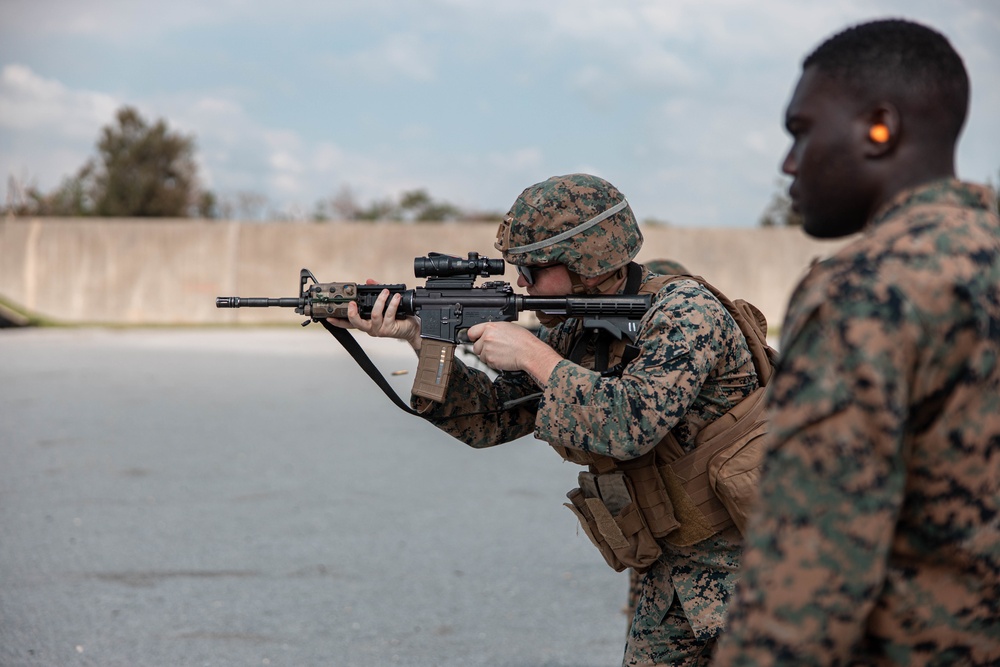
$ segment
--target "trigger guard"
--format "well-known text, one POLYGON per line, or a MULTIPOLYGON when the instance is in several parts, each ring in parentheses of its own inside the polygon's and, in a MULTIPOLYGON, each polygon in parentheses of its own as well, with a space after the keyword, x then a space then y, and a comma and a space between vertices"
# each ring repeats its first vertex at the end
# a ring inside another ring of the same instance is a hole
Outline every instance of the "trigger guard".
POLYGON ((470 344, 473 342, 468 338, 468 329, 462 329, 457 332, 457 339, 458 343, 463 344, 470 344))

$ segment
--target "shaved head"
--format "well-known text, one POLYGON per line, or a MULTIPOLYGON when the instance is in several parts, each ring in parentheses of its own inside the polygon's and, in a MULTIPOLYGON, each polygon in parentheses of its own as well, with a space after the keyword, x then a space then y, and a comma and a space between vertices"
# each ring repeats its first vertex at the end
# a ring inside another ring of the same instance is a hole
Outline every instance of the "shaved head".
POLYGON ((803 69, 814 67, 827 76, 841 82, 865 102, 889 101, 925 121, 925 130, 937 134, 937 139, 956 142, 966 119, 969 100, 969 78, 961 58, 944 36, 932 29, 909 21, 892 19, 870 22, 849 28, 828 39, 804 60, 803 69))

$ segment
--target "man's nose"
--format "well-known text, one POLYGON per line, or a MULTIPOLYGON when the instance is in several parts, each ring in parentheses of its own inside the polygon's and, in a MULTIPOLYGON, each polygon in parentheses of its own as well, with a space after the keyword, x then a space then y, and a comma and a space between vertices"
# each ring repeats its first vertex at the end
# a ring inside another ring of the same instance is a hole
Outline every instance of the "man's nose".
POLYGON ((785 175, 794 176, 797 174, 797 162, 794 156, 794 150, 790 149, 786 154, 781 166, 781 170, 785 175))

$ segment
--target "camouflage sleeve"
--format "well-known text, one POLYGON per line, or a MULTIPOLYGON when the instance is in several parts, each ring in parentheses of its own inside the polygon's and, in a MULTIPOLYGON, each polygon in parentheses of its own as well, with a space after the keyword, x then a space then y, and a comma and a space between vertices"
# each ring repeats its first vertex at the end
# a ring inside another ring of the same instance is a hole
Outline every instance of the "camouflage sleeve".
POLYGON ((785 325, 792 329, 782 346, 782 366, 771 383, 772 447, 766 460, 759 505, 749 531, 741 578, 729 612, 729 628, 720 641, 714 664, 735 665, 785 664, 790 665, 847 664, 852 646, 860 639, 878 593, 886 583, 887 555, 903 497, 907 454, 902 445, 903 425, 908 409, 908 376, 900 369, 913 368, 913 357, 921 347, 920 327, 911 321, 905 298, 891 287, 848 284, 823 289, 826 278, 817 278, 814 289, 797 289, 785 325))
POLYGON ((505 410, 505 404, 537 393, 541 390, 528 375, 523 373, 500 374, 494 381, 483 371, 471 368, 456 358, 444 403, 439 404, 417 396, 411 396, 411 407, 421 412, 421 416, 442 430, 474 448, 484 448, 510 441, 531 433, 534 426, 536 401, 528 401, 505 410))
POLYGON ((723 355, 738 348, 739 333, 724 307, 709 293, 691 280, 666 285, 657 296, 654 306, 642 320, 638 341, 640 355, 627 366, 621 377, 606 377, 566 360, 560 361, 550 376, 536 419, 535 436, 547 442, 624 460, 635 458, 651 450, 681 418, 698 396, 702 386, 723 355))

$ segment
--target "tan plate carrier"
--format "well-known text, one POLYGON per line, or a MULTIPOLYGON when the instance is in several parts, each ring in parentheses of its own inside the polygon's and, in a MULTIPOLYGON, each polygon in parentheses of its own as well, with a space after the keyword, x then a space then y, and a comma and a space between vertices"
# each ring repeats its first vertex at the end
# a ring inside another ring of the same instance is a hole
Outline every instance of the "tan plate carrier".
MULTIPOLYGON (((712 292, 732 315, 746 339, 756 370, 760 387, 697 434, 695 450, 685 453, 671 432, 652 451, 636 459, 624 461, 558 446, 553 447, 564 459, 590 467, 579 475, 579 487, 569 492, 567 506, 577 515, 586 533, 611 566, 618 572, 630 567, 642 573, 662 556, 659 538, 674 546, 690 546, 734 525, 742 532, 756 497, 767 426, 764 409, 765 388, 773 371, 776 353, 766 341, 767 323, 761 311, 744 300, 732 301, 699 276, 679 275, 655 277, 642 286, 639 293, 656 293, 667 283, 684 279, 695 280, 712 292)), ((614 344, 610 352, 612 366, 621 359, 625 343, 614 344)))

